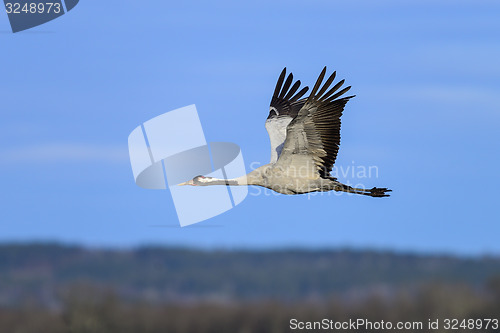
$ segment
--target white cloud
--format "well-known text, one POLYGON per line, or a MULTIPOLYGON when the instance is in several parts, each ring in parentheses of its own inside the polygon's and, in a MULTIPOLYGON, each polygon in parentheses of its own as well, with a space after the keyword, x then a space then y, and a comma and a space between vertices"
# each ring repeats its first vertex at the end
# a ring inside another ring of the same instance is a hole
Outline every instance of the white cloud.
POLYGON ((75 144, 77 143, 48 143, 36 145, 23 146, 0 151, 0 164, 14 164, 23 162, 40 163, 67 162, 97 162, 120 163, 128 161, 128 153, 127 146, 109 145, 75 144))

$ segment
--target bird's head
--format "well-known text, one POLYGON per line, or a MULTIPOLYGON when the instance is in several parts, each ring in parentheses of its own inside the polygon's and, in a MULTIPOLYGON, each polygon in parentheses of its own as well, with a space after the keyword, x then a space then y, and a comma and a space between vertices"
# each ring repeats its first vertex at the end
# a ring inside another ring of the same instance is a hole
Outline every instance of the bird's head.
POLYGON ((207 177, 200 175, 193 178, 193 179, 183 183, 177 184, 180 186, 186 185, 197 186, 201 186, 205 185, 212 180, 212 177, 207 177))

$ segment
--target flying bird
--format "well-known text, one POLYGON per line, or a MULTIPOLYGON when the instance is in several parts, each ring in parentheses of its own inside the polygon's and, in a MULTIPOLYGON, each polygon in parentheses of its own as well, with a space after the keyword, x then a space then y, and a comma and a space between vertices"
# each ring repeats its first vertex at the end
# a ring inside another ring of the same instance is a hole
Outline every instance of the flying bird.
POLYGON ((307 92, 309 88, 305 87, 299 90, 301 84, 300 79, 293 83, 293 76, 291 72, 286 78, 286 67, 280 74, 271 100, 269 113, 265 125, 271 142, 271 158, 270 163, 262 166, 241 177, 232 179, 219 179, 211 177, 199 176, 179 185, 207 186, 212 185, 258 185, 286 195, 301 194, 318 191, 339 191, 375 197, 388 197, 391 189, 374 187, 370 189, 356 188, 343 184, 330 175, 338 153, 340 141, 341 116, 347 102, 356 95, 342 97, 351 87, 346 87, 340 90, 345 80, 341 80, 330 88, 336 75, 334 71, 322 85, 326 72, 325 66, 308 97, 302 98, 307 92))

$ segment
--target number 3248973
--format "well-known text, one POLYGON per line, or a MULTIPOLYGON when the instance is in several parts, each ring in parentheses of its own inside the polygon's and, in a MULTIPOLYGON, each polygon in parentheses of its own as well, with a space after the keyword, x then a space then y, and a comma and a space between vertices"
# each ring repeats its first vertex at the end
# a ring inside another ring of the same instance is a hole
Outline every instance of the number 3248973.
POLYGON ((61 3, 43 2, 37 3, 31 2, 33 3, 23 3, 25 4, 17 3, 5 3, 7 14, 19 14, 23 13, 28 14, 44 14, 53 13, 57 14, 61 12, 62 8, 61 7, 61 3))

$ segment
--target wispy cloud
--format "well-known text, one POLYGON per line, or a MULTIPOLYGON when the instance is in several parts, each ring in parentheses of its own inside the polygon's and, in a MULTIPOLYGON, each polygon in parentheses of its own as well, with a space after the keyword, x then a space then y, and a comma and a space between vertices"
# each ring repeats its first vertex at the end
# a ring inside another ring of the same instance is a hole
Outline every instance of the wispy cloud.
POLYGON ((496 91, 488 87, 484 87, 441 85, 427 85, 423 86, 409 85, 403 85, 399 86, 373 87, 370 91, 366 92, 373 98, 386 99, 401 99, 413 102, 420 101, 426 101, 454 105, 468 105, 473 106, 482 105, 483 111, 491 114, 497 116, 500 103, 500 98, 496 91), (389 90, 392 94, 386 94, 389 90))
POLYGON ((126 146, 110 145, 99 145, 75 143, 48 143, 44 144, 17 147, 0 151, 0 164, 14 164, 23 162, 40 163, 67 162, 96 162, 119 163, 128 161, 128 151, 126 146))

